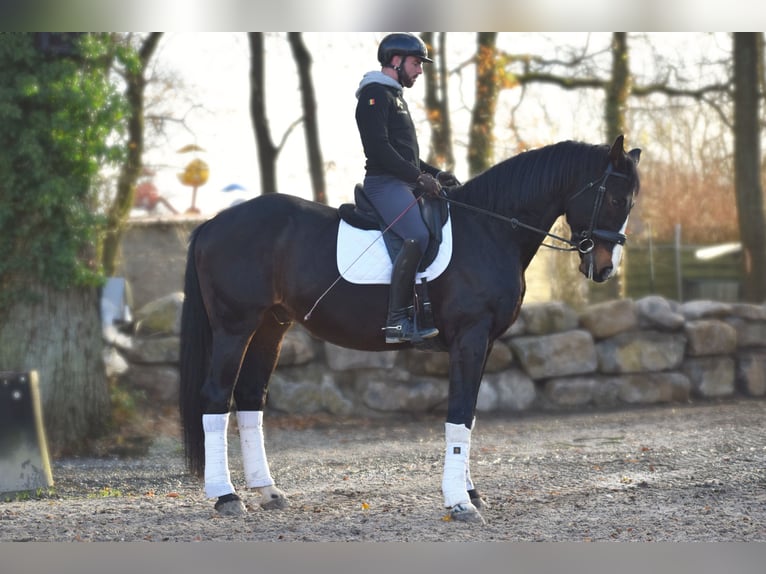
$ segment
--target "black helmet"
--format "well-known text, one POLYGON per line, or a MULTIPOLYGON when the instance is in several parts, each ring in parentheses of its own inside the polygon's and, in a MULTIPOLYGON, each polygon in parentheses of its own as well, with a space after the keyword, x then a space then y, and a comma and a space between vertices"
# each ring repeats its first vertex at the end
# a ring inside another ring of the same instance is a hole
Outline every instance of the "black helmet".
POLYGON ((418 36, 408 33, 393 33, 384 37, 380 43, 378 49, 378 61, 384 66, 388 66, 394 55, 408 56, 409 55, 419 57, 423 62, 434 63, 429 57, 426 45, 418 36))

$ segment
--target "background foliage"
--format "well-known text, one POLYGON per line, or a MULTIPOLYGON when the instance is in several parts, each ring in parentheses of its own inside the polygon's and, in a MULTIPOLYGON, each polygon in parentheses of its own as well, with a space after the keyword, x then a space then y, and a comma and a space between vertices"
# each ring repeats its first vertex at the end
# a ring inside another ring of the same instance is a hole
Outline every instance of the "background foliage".
POLYGON ((104 221, 97 208, 96 184, 101 166, 121 160, 118 128, 125 114, 123 101, 109 77, 108 66, 113 57, 111 37, 107 35, 84 35, 76 38, 67 53, 52 53, 41 48, 36 34, 3 33, 0 37, 0 207, 0 312, 23 296, 33 296, 29 285, 44 284, 58 289, 97 284, 101 279, 96 243, 104 221))

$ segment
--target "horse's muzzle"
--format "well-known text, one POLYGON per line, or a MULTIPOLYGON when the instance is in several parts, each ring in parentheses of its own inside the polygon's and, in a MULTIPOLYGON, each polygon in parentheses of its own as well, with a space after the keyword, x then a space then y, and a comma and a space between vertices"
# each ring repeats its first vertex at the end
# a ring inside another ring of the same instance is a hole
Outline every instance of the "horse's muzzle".
POLYGON ((597 283, 601 283, 609 279, 614 273, 614 266, 611 252, 600 245, 587 253, 582 254, 579 270, 585 277, 597 283))

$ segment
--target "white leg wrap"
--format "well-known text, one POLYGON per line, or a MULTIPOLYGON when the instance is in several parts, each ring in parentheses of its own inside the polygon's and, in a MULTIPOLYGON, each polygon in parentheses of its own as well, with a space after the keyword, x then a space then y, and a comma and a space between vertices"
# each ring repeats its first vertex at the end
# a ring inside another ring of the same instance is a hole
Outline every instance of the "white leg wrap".
POLYGON ((236 492, 231 482, 228 464, 228 443, 227 432, 230 413, 220 414, 203 415, 202 419, 205 438, 205 493, 208 498, 214 498, 236 492))
POLYGON ((271 475, 265 452, 263 429, 263 411, 236 411, 241 443, 243 462, 247 486, 251 488, 257 488, 275 485, 271 475))
POLYGON ((450 508, 461 503, 470 503, 470 499, 467 493, 468 469, 471 430, 464 425, 457 425, 450 423, 445 423, 445 430, 446 446, 442 489, 446 507, 450 508))
MULTIPOLYGON (((465 466, 466 470, 465 480, 466 484, 466 490, 469 491, 474 490, 475 487, 472 481, 470 471, 470 443, 469 441, 468 451, 466 455, 466 462, 465 466)), ((474 417, 471 428, 468 433, 471 433, 475 429, 476 421, 475 417, 474 417)))

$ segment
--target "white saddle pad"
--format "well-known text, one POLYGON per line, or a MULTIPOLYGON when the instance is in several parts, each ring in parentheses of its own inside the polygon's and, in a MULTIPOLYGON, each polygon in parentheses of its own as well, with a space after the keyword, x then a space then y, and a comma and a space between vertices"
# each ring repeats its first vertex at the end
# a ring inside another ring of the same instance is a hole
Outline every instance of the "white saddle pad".
MULTIPOLYGON (((358 284, 390 284, 391 275, 393 266, 380 230, 362 230, 352 227, 341 219, 339 227, 337 249, 337 266, 342 277, 348 282, 358 284)), ((417 274, 416 280, 423 278, 430 281, 439 276, 447 267, 451 259, 452 248, 451 219, 449 216, 442 230, 442 242, 436 258, 428 268, 421 273, 417 274)))

